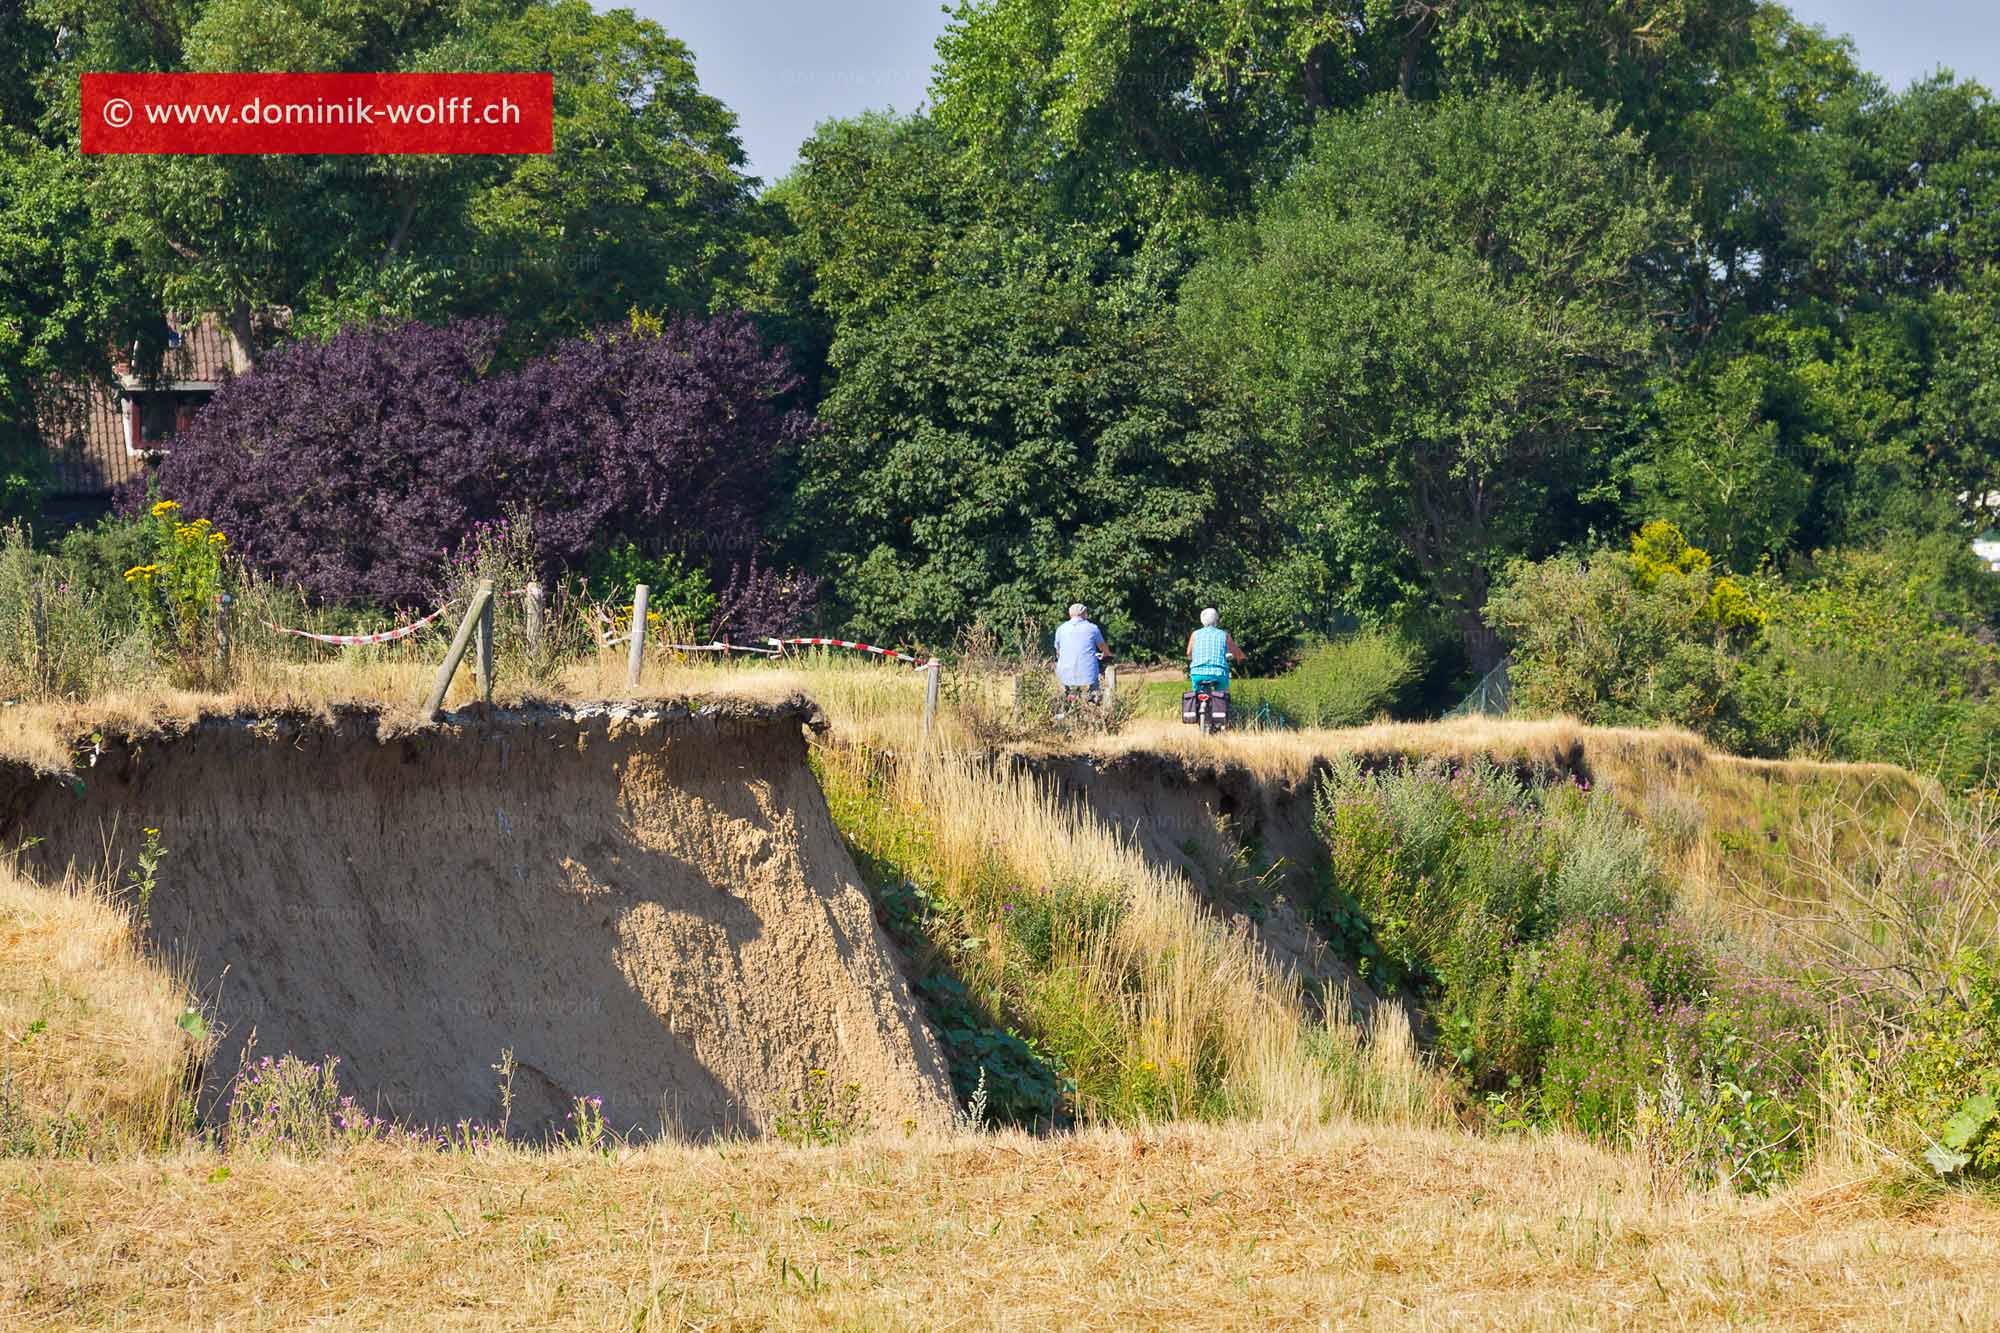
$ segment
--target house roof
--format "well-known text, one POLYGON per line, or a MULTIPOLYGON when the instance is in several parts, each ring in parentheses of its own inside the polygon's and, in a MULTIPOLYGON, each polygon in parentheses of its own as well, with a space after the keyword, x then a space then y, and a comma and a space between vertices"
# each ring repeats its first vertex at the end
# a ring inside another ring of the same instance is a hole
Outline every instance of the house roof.
POLYGON ((119 389, 108 384, 44 383, 37 388, 37 423, 54 472, 51 494, 58 497, 105 495, 118 486, 142 474, 144 461, 127 449, 125 416, 119 389))
POLYGON ((122 362, 115 367, 120 384, 129 388, 183 384, 213 385, 237 370, 232 344, 218 320, 211 315, 194 321, 167 319, 170 338, 157 378, 142 378, 132 373, 132 367, 122 362))

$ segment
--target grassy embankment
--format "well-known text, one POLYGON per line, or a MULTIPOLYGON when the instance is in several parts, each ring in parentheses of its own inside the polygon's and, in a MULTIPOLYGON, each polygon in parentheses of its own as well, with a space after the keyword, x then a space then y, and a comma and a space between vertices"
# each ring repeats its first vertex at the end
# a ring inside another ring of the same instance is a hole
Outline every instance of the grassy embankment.
MULTIPOLYGON (((185 988, 135 948, 121 912, 88 894, 6 883, 0 1016, 18 1124, 35 1126, 0 1168, 0 1306, 29 1321, 286 1322, 326 1315, 362 1323, 708 1323, 1169 1322, 1198 1309, 1216 1323, 1326 1318, 1535 1326, 1622 1319, 1926 1326, 2000 1318, 2000 1219, 1968 1193, 1906 1190, 1864 1129, 1831 1136, 1806 1173, 1764 1201, 1689 1192, 1634 1152, 1553 1133, 1493 1138, 1450 1127, 1441 1080, 1402 1046, 1308 1023, 1290 983, 1172 879, 1026 781, 916 747, 920 679, 902 671, 674 667, 658 674, 659 691, 813 693, 843 733, 905 756, 891 767, 844 747, 820 754, 831 803, 881 887, 927 880, 936 920, 911 933, 918 969, 948 970, 991 1022, 1032 1026, 1046 1055, 1076 1078, 1075 1109, 1131 1125, 1035 1140, 1005 1133, 920 1142, 889 1133, 822 1150, 772 1143, 581 1152, 504 1147, 450 1154, 368 1143, 304 1162, 168 1142, 189 1052, 185 988), (74 1121, 101 1131, 63 1142, 48 1129, 74 1121), (76 1151, 128 1159, 109 1166, 64 1157, 76 1151)), ((1686 736, 1485 722, 1221 738, 1204 745, 1173 723, 1140 722, 1123 735, 1065 742, 1087 752, 1163 747, 1294 778, 1340 750, 1544 760, 1577 753, 1649 824, 1690 905, 1765 946, 1849 938, 1871 859, 1895 856, 1894 821, 1921 818, 1920 786, 1895 770, 1748 764, 1709 754, 1686 736)), ((106 708, 16 710, 8 729, 62 757, 78 722, 166 720, 220 707, 294 707, 417 694, 426 669, 413 662, 326 670, 232 696, 110 699, 106 708)), ((620 664, 572 667, 560 687, 599 697, 623 692, 620 664)))

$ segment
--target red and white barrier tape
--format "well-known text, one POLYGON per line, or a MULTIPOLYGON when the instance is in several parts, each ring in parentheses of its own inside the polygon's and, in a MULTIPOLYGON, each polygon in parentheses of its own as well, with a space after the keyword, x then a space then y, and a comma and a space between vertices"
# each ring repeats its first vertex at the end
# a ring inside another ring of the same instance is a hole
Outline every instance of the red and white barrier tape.
POLYGON ((703 645, 677 644, 660 644, 660 648, 665 651, 743 653, 771 656, 780 655, 781 649, 732 644, 719 641, 703 645))
POLYGON ((392 630, 363 635, 335 635, 321 634, 279 626, 269 621, 261 622, 275 633, 302 638, 317 642, 343 646, 376 644, 399 640, 419 632, 451 609, 448 603, 422 619, 392 630))
MULTIPOLYGON (((424 618, 392 630, 362 635, 328 635, 280 626, 268 621, 260 622, 275 633, 338 646, 367 645, 396 641, 411 636, 441 617, 457 603, 448 602, 424 618)), ((498 596, 524 596, 530 589, 524 588, 499 593, 498 596)))
POLYGON ((817 637, 770 638, 765 641, 776 647, 782 648, 789 645, 833 647, 862 651, 909 663, 916 668, 926 667, 936 660, 917 657, 894 650, 859 642, 817 637))

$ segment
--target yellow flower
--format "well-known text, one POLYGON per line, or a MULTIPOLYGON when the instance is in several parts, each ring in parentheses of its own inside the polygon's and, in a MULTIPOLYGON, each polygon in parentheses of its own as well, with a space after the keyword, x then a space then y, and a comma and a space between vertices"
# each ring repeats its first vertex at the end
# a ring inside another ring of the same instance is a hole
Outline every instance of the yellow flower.
POLYGON ((154 504, 151 508, 152 515, 157 518, 164 518, 179 511, 180 507, 176 501, 164 500, 154 504))
POLYGON ((218 532, 209 533, 208 540, 210 545, 220 547, 226 545, 227 541, 225 534, 218 532))

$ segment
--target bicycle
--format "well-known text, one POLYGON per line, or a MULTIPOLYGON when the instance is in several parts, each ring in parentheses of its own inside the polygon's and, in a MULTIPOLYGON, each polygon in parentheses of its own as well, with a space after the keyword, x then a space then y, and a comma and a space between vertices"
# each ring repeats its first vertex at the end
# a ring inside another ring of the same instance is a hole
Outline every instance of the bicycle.
POLYGON ((1209 735, 1226 730, 1229 722, 1229 696, 1226 688, 1218 688, 1219 681, 1205 679, 1194 683, 1196 687, 1183 695, 1182 720, 1184 724, 1197 725, 1202 735, 1209 735))
POLYGON ((1093 713, 1101 713, 1105 704, 1101 686, 1085 686, 1063 685, 1051 702, 1052 716, 1057 723, 1065 722, 1073 716, 1082 720, 1088 720, 1093 713))

